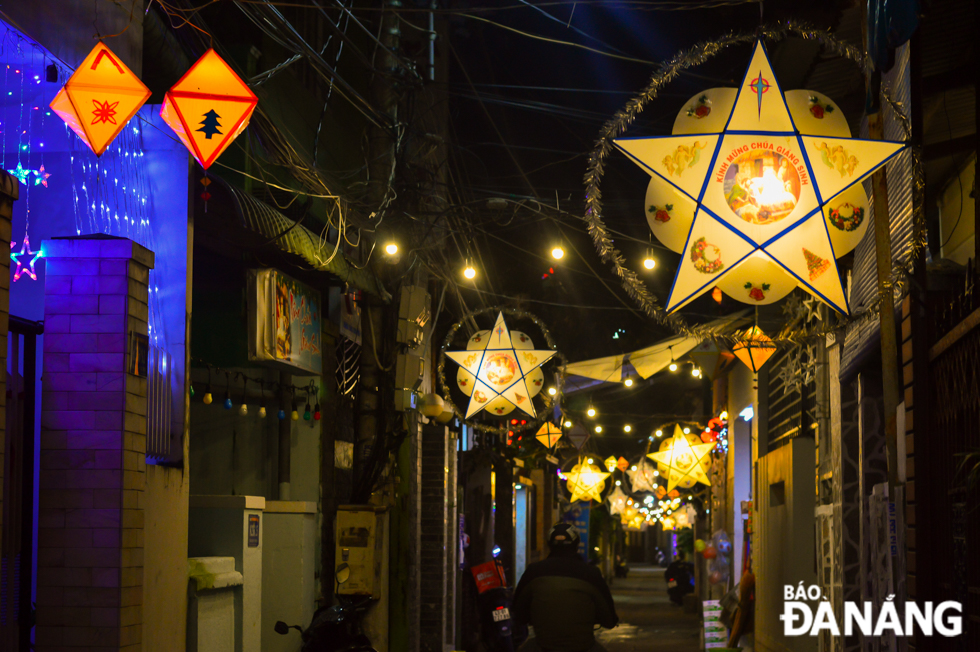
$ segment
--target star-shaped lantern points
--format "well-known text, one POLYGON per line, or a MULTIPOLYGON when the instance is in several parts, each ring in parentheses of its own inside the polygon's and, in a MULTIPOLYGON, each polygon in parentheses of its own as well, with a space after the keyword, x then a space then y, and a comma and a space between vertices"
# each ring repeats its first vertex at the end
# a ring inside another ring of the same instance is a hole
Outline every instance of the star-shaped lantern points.
POLYGON ((622 514, 626 508, 627 495, 617 485, 607 497, 609 513, 612 515, 622 514))
POLYGON ((601 493, 605 487, 605 481, 610 474, 602 471, 595 465, 581 459, 567 475, 567 481, 566 485, 571 494, 570 502, 575 502, 581 500, 591 500, 602 502, 601 493))
POLYGON ((626 472, 630 479, 631 486, 633 493, 648 492, 652 492, 656 490, 658 472, 654 465, 645 459, 641 459, 637 464, 635 469, 626 472))
MULTIPOLYGON (((14 262, 16 266, 13 277, 13 281, 18 281, 23 274, 36 281, 37 275, 35 268, 35 264, 43 255, 41 250, 33 251, 30 248, 29 237, 25 235, 20 252, 10 251, 10 259, 14 262), (19 259, 23 256, 31 258, 26 264, 19 259)), ((12 250, 15 243, 11 243, 12 250)))
POLYGON ((696 95, 676 117, 672 136, 617 139, 614 144, 652 175, 644 207, 651 230, 668 248, 683 254, 665 308, 672 313, 717 286, 731 297, 748 304, 768 304, 783 298, 798 285, 842 314, 850 312, 835 260, 855 247, 867 229, 868 199, 860 182, 905 148, 905 143, 852 138, 845 118, 829 98, 809 90, 780 91, 764 47, 759 40, 740 88, 712 88, 696 95))
POLYGON ((503 314, 499 313, 493 329, 489 331, 480 331, 471 337, 466 351, 447 351, 446 355, 460 366, 457 382, 463 392, 470 396, 470 401, 464 418, 469 418, 484 409, 498 416, 507 414, 517 408, 534 418, 535 414, 532 398, 541 391, 544 373, 538 368, 557 353, 552 350, 534 350, 530 339, 522 333, 509 331, 504 320, 503 314))
POLYGON ((659 452, 649 454, 648 457, 659 463, 661 472, 668 477, 667 491, 672 490, 676 485, 686 489, 693 487, 698 481, 709 486, 710 481, 707 475, 707 470, 710 464, 709 454, 715 447, 715 442, 703 443, 693 435, 684 435, 679 426, 675 426, 674 436, 664 441, 659 452))

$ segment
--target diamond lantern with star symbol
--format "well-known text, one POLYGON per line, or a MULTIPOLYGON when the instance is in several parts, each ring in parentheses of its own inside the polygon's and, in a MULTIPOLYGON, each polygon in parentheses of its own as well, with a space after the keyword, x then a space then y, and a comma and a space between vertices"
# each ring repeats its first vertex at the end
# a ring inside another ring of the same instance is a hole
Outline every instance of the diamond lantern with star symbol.
POLYGON ((626 472, 629 477, 632 491, 635 493, 646 492, 652 492, 656 489, 658 472, 654 465, 645 459, 641 459, 635 466, 635 468, 626 472))
POLYGON ((605 481, 611 473, 603 472, 595 465, 580 459, 579 463, 575 465, 567 475, 566 487, 571 493, 570 503, 582 500, 591 500, 602 502, 601 493, 605 487, 605 481))
POLYGON ((667 492, 671 490, 676 486, 686 489, 693 487, 698 481, 710 486, 710 480, 707 475, 707 471, 710 465, 710 453, 715 447, 715 442, 703 443, 695 435, 685 435, 679 426, 675 426, 674 436, 664 441, 659 451, 647 456, 659 464, 661 473, 667 476, 668 480, 667 492))
POLYGON ((470 399, 464 418, 468 419, 484 409, 494 415, 503 416, 518 408, 532 417, 536 416, 532 398, 541 391, 544 377, 540 367, 557 353, 552 350, 535 350, 529 337, 522 332, 508 330, 502 313, 499 313, 493 330, 476 332, 469 340, 466 351, 447 351, 446 355, 460 366, 456 384, 470 399))
POLYGON ((768 304, 783 298, 798 286, 845 315, 850 312, 835 260, 855 247, 868 227, 869 200, 860 182, 901 151, 905 143, 852 138, 845 117, 829 98, 809 90, 781 91, 763 45, 759 40, 740 88, 710 88, 691 99, 676 118, 671 136, 616 139, 616 146, 651 174, 645 205, 649 227, 666 247, 683 254, 666 305, 667 312, 674 312, 717 286, 734 299, 751 304, 768 304))
POLYGON ((613 515, 622 514, 626 508, 627 496, 618 485, 607 497, 609 514, 613 515))

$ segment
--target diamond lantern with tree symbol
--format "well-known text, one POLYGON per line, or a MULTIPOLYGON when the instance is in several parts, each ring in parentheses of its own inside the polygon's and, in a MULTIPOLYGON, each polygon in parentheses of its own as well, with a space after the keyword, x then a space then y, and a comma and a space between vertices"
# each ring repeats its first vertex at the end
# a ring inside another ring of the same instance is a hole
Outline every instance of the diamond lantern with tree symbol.
POLYGON ((204 169, 208 168, 247 126, 258 101, 256 96, 245 83, 213 49, 209 49, 165 95, 160 115, 204 169))
POLYGON ((661 473, 667 476, 667 492, 678 486, 685 489, 689 489, 699 482, 710 485, 707 471, 710 465, 710 453, 715 447, 715 442, 703 443, 696 435, 685 435, 679 426, 675 426, 674 435, 663 442, 658 452, 647 455, 659 464, 661 473))
POLYGON ((557 354, 552 350, 536 350, 528 336, 521 332, 508 330, 503 313, 499 313, 492 330, 476 332, 469 340, 466 351, 447 351, 445 355, 458 364, 457 385, 470 399, 464 418, 468 419, 482 410, 498 416, 509 414, 516 408, 533 417, 537 416, 532 399, 541 391, 544 379, 540 366, 557 354))
POLYGON ((744 332, 740 339, 733 347, 733 354, 756 374, 776 351, 776 345, 758 326, 754 326, 744 332))
POLYGON ((844 315, 850 311, 835 260, 854 248, 866 231, 869 200, 860 182, 901 151, 905 143, 852 138, 843 114, 828 97, 809 90, 781 91, 761 41, 757 41, 749 67, 739 88, 712 88, 698 94, 678 113, 671 136, 616 139, 615 145, 651 175, 645 203, 649 228, 665 246, 682 255, 665 308, 670 313, 717 287, 733 298, 753 305, 774 303, 799 286, 844 315))

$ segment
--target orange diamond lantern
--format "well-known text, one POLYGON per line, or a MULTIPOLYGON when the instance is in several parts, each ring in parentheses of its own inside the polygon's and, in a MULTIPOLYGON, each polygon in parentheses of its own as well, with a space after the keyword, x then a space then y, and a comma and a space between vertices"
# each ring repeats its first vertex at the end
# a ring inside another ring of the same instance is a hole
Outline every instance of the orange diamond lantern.
POLYGON ((50 104, 51 108, 92 150, 99 157, 150 96, 150 91, 104 43, 99 42, 69 79, 50 104))
POLYGON ((743 363, 755 372, 759 371, 776 351, 776 345, 758 326, 754 326, 747 330, 741 340, 734 345, 733 352, 743 363))
POLYGON ((200 164, 207 169, 245 128, 258 101, 256 96, 229 66, 213 49, 209 49, 166 94, 161 115, 200 164))

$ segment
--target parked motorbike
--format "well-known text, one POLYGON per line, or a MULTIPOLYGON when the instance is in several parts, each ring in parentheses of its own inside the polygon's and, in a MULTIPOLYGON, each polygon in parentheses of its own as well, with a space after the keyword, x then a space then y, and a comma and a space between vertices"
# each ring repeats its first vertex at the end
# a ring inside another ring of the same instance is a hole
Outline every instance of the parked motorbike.
POLYGON ((684 596, 693 591, 694 581, 694 569, 693 564, 677 560, 672 563, 665 571, 664 576, 667 583, 667 591, 669 599, 676 604, 682 605, 684 596))
MULTIPOLYGON (((371 596, 346 596, 338 595, 338 604, 328 607, 320 607, 314 615, 311 623, 306 629, 280 621, 276 622, 274 629, 279 635, 288 635, 291 628, 299 631, 303 644, 300 652, 376 652, 362 630, 361 621, 371 602, 371 596)), ((344 583, 349 579, 350 571, 348 564, 344 563, 339 566, 336 574, 338 585, 344 583)))

